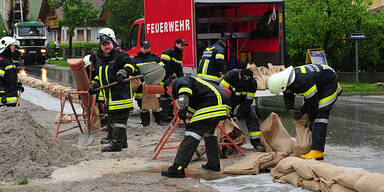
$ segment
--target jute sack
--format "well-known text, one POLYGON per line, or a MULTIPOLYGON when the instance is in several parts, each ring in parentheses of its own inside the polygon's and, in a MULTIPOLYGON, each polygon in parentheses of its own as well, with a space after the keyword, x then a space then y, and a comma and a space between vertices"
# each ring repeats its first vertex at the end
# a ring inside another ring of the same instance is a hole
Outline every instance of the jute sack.
POLYGON ((158 109, 160 108, 157 96, 154 94, 145 94, 145 83, 141 84, 143 85, 143 89, 142 104, 142 109, 158 109))
POLYGON ((320 190, 320 183, 319 181, 311 180, 306 180, 304 179, 300 181, 300 185, 302 188, 317 192, 321 191, 320 190))
MULTIPOLYGON (((230 118, 220 122, 220 124, 222 129, 228 134, 231 139, 237 146, 241 146, 242 145, 246 142, 246 138, 245 134, 240 128, 237 123, 232 119, 234 118, 230 118)), ((233 145, 220 145, 219 146, 220 157, 224 158, 233 156, 237 151, 233 145)), ((216 131, 217 136, 219 145, 221 142, 226 144, 230 142, 221 131, 217 128, 216 131)))
POLYGON ((289 183, 295 186, 295 187, 299 187, 301 179, 301 178, 298 174, 298 173, 294 171, 295 172, 292 172, 279 178, 280 179, 275 179, 272 181, 276 182, 285 183, 289 183))
POLYGON ((384 175, 377 173, 368 173, 363 175, 362 175, 355 183, 353 188, 360 192, 383 192, 384 190, 384 175))
POLYGON ((277 165, 277 166, 271 170, 271 175, 276 179, 293 172, 295 171, 292 165, 292 163, 297 162, 303 162, 304 160, 304 159, 293 157, 289 157, 282 159, 277 165))
POLYGON ((261 124, 260 129, 262 133, 261 138, 261 142, 262 144, 265 148, 267 152, 272 152, 274 151, 283 152, 289 155, 293 152, 293 148, 295 141, 288 133, 284 127, 281 120, 277 114, 272 112, 265 121, 261 124))
POLYGON ((312 142, 312 134, 310 129, 309 128, 309 119, 307 114, 300 118, 302 119, 296 120, 294 122, 296 126, 296 139, 294 143, 292 156, 296 156, 297 157, 301 155, 307 154, 310 151, 312 142))
MULTIPOLYGON (((311 166, 319 163, 320 162, 313 159, 305 159, 304 161, 300 162, 301 161, 296 161, 292 163, 292 165, 295 171, 297 171, 301 178, 308 180, 313 180, 314 178, 313 171, 312 173, 311 166)), ((297 156, 296 158, 298 158, 297 156)))
POLYGON ((245 157, 245 158, 238 162, 230 166, 226 167, 223 171, 223 173, 238 174, 258 174, 263 170, 274 167, 278 163, 274 164, 269 163, 271 162, 275 162, 276 159, 281 160, 282 158, 283 153, 279 152, 272 152, 266 153, 257 152, 249 154, 245 157))
POLYGON ((339 175, 334 178, 333 179, 338 183, 348 188, 354 189, 354 184, 364 175, 368 173, 364 171, 346 171, 339 174, 339 175))
MULTIPOLYGON (((72 115, 69 113, 63 113, 63 115, 61 119, 61 123, 66 123, 71 122, 72 118, 72 115)), ((60 120, 60 113, 58 113, 55 118, 54 123, 57 124, 60 120)))

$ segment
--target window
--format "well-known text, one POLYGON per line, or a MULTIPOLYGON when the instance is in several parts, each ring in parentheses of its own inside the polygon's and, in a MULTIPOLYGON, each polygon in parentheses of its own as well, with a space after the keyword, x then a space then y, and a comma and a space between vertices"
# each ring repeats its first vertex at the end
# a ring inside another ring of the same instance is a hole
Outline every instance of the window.
POLYGON ((77 38, 76 36, 77 41, 84 41, 85 40, 84 35, 84 29, 78 29, 77 32, 77 38))
POLYGON ((88 29, 87 32, 87 41, 91 41, 92 39, 92 35, 91 30, 88 29))
POLYGON ((129 35, 128 42, 127 47, 128 45, 128 50, 129 50, 134 47, 137 46, 137 42, 138 44, 137 40, 138 36, 139 25, 137 24, 133 26, 131 30, 129 35))

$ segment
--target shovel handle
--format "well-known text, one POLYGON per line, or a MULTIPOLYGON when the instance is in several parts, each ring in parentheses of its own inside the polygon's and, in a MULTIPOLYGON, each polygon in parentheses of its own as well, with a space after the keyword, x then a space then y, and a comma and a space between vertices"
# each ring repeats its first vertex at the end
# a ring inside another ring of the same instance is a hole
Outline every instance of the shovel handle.
MULTIPOLYGON (((114 86, 118 84, 118 82, 115 82, 108 84, 104 86, 102 86, 98 88, 95 89, 95 91, 97 91, 107 88, 114 86)), ((139 76, 130 77, 123 80, 123 82, 128 82, 132 80, 137 79, 142 77, 142 75, 137 75, 139 76)))

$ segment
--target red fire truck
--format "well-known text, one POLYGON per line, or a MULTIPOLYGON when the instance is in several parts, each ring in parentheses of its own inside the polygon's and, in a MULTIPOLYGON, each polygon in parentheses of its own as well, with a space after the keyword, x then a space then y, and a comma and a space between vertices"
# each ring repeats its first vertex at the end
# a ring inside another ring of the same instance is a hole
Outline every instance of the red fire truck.
POLYGON ((183 38, 189 46, 184 47, 183 58, 184 72, 194 74, 196 71, 201 55, 205 48, 224 36, 229 37, 226 57, 229 68, 238 67, 242 64, 252 61, 261 66, 270 63, 277 65, 285 65, 284 55, 285 45, 284 20, 284 0, 145 0, 145 17, 140 19, 136 20, 132 26, 127 40, 124 44, 125 49, 130 56, 136 55, 140 50, 140 41, 148 40, 151 44, 151 51, 159 55, 165 50, 173 46, 176 38, 183 38))

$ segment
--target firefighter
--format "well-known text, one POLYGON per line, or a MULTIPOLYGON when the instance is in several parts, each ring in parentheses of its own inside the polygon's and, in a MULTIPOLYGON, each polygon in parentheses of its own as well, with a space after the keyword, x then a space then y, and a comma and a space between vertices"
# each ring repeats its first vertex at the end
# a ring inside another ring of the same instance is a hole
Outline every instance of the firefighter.
POLYGON ((249 136, 250 142, 255 149, 260 152, 266 151, 260 142, 261 132, 259 128, 260 124, 260 121, 256 113, 254 99, 257 88, 257 83, 253 76, 253 72, 249 69, 233 69, 226 74, 220 85, 230 90, 231 90, 231 112, 232 116, 238 119, 244 119, 246 122, 247 128, 249 132, 249 136))
MULTIPOLYGON (((163 82, 170 81, 171 81, 176 78, 182 77, 184 76, 183 69, 183 65, 182 61, 183 57, 183 52, 184 46, 188 46, 188 44, 181 38, 177 38, 174 43, 174 46, 164 51, 161 55, 161 60, 164 64, 164 66, 166 70, 166 74, 164 78, 163 82)), ((172 120, 173 116, 172 98, 167 95, 162 95, 159 100, 160 106, 161 106, 163 111, 162 114, 164 118, 164 120, 168 122, 172 120)))
POLYGON ((214 171, 220 171, 220 163, 217 137, 214 130, 220 121, 226 119, 230 106, 230 97, 220 88, 218 86, 196 77, 182 77, 175 80, 172 85, 172 94, 175 99, 177 99, 180 107, 178 114, 179 118, 185 121, 188 112, 194 114, 187 125, 184 138, 179 147, 173 165, 168 168, 168 170, 163 170, 160 175, 164 176, 178 178, 184 178, 185 174, 184 169, 187 168, 190 161, 199 144, 201 138, 204 137, 208 162, 204 165, 202 165, 203 168, 214 171))
POLYGON ((330 112, 334 103, 342 92, 342 90, 338 82, 338 77, 335 71, 327 65, 315 64, 308 64, 294 68, 291 66, 281 72, 273 74, 268 81, 268 86, 271 93, 276 94, 280 94, 283 90, 285 104, 288 111, 295 119, 300 119, 303 114, 308 114, 311 123, 312 139, 312 144, 310 152, 299 157, 306 159, 311 158, 322 160, 324 156, 324 150, 326 139, 326 134, 330 112), (304 103, 300 110, 296 110, 294 107, 295 93, 304 96, 304 103))
POLYGON ((124 148, 128 148, 126 130, 129 111, 133 110, 133 95, 130 83, 124 83, 122 80, 128 75, 134 75, 136 72, 134 64, 132 64, 129 56, 123 50, 114 47, 112 38, 106 34, 99 37, 100 41, 100 49, 97 53, 97 63, 96 76, 92 82, 88 91, 92 95, 96 93, 95 89, 113 82, 117 82, 119 83, 115 86, 101 90, 100 92, 105 100, 105 111, 108 115, 108 124, 113 128, 112 137, 111 144, 100 151, 104 152, 109 152, 120 151, 124 148), (124 69, 126 66, 127 70, 124 69))
POLYGON ((225 59, 225 51, 226 43, 225 39, 219 39, 216 43, 206 48, 199 63, 198 69, 197 72, 197 76, 201 78, 202 79, 209 81, 218 85, 220 84, 220 79, 227 71, 227 65, 225 59))
POLYGON ((24 88, 21 83, 18 79, 18 70, 12 60, 12 57, 15 51, 15 46, 18 46, 18 41, 11 37, 6 36, 0 39, 0 100, 1 98, 0 106, 5 105, 9 107, 15 107, 18 99, 18 91, 24 92, 24 88))
MULTIPOLYGON (((147 41, 142 41, 141 44, 141 51, 134 57, 133 61, 138 68, 141 65, 146 65, 144 64, 155 62, 161 64, 159 65, 164 65, 160 60, 160 58, 156 55, 150 52, 150 43, 147 41)), ((142 109, 142 104, 143 88, 141 84, 137 89, 135 93, 135 99, 137 102, 141 110, 140 111, 141 124, 144 126, 149 126, 150 122, 150 111, 147 109, 142 109)), ((163 122, 162 117, 161 108, 158 110, 154 110, 152 111, 155 118, 155 122, 159 125, 164 126, 169 124, 165 122, 163 122)))

